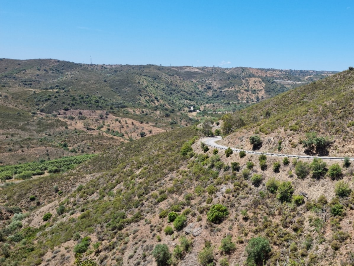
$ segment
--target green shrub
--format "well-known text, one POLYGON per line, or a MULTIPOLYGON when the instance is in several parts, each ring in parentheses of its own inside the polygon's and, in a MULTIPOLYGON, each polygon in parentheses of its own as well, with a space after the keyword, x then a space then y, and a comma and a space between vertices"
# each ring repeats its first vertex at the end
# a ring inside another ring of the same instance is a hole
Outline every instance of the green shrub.
POLYGON ((37 196, 31 195, 29 199, 31 200, 29 201, 35 201, 36 197, 37 196))
POLYGON ((294 189, 292 186, 291 182, 281 182, 279 186, 277 192, 277 198, 282 202, 289 202, 291 201, 294 190, 294 189))
POLYGON ((52 215, 51 213, 46 213, 45 215, 44 213, 43 220, 43 221, 47 221, 51 219, 52 215))
POLYGON ((206 266, 213 265, 214 258, 213 249, 210 245, 209 247, 204 247, 200 253, 198 254, 198 258, 199 262, 202 266, 206 266))
POLYGON ((181 149, 181 151, 180 151, 183 156, 186 156, 188 153, 193 151, 192 147, 191 147, 193 143, 192 141, 188 141, 184 143, 181 149))
POLYGON ((173 251, 173 257, 177 259, 182 259, 183 257, 183 252, 182 248, 178 245, 176 245, 173 251))
POLYGON ((224 206, 220 204, 217 204, 212 206, 207 214, 207 218, 210 222, 218 224, 222 222, 229 214, 228 209, 224 206))
POLYGON ((218 149, 213 149, 213 153, 214 155, 218 154, 218 149))
POLYGON ((229 266, 229 262, 228 262, 227 258, 222 258, 219 263, 220 263, 220 266, 229 266))
POLYGON ((221 243, 220 250, 225 253, 228 254, 232 253, 236 248, 236 247, 235 243, 233 243, 230 235, 226 237, 221 240, 221 243))
POLYGON ((289 165, 290 162, 288 157, 285 157, 283 160, 283 165, 289 165))
POLYGON ((303 179, 308 176, 308 175, 310 171, 310 169, 308 163, 305 163, 301 161, 297 161, 295 168, 295 172, 298 178, 303 179))
POLYGON ((281 166, 279 162, 275 162, 273 165, 273 171, 276 173, 278 173, 280 169, 280 165, 281 166))
POLYGON ((267 168, 267 164, 265 160, 261 160, 263 161, 260 161, 260 167, 262 171, 265 171, 267 168))
POLYGON ((300 195, 294 195, 293 198, 293 202, 298 206, 302 205, 302 203, 303 205, 305 201, 304 200, 304 196, 300 195))
POLYGON ((17 179, 21 179, 26 180, 24 179, 29 179, 33 176, 33 172, 31 171, 25 171, 21 173, 16 176, 17 179))
POLYGON ((326 171, 326 164, 323 160, 316 158, 314 158, 312 164, 311 162, 310 167, 312 171, 312 177, 317 179, 320 178, 325 175, 326 171))
POLYGON ((252 184, 257 187, 260 185, 263 179, 263 177, 259 174, 254 174, 251 179, 252 184))
POLYGON ((267 159, 266 155, 265 154, 261 154, 259 157, 259 162, 264 161, 268 160, 267 159))
POLYGON ((232 161, 231 166, 232 171, 239 171, 240 169, 240 164, 237 162, 233 162, 232 161))
POLYGON ((168 210, 164 210, 159 213, 159 218, 164 218, 168 216, 168 210))
POLYGON ((329 167, 328 174, 332 180, 339 179, 342 175, 342 170, 340 166, 338 165, 340 164, 334 164, 329 167))
POLYGON ((239 154, 240 158, 244 158, 246 156, 246 152, 244 151, 240 151, 239 154))
POLYGON ((268 240, 262 237, 257 237, 250 239, 250 240, 246 248, 246 251, 248 255, 247 258, 247 264, 250 265, 265 265, 265 262, 268 258, 271 251, 271 248, 268 240))
POLYGON ((351 190, 348 184, 343 181, 340 181, 336 183, 335 188, 335 192, 337 196, 342 197, 346 197, 350 195, 351 191, 351 190))
POLYGON ((169 260, 171 257, 168 247, 166 244, 157 244, 154 249, 152 253, 152 254, 155 259, 158 266, 162 266, 167 265, 169 260))
POLYGON ((172 235, 174 232, 173 228, 171 226, 167 226, 164 230, 165 234, 168 235, 172 235))
POLYGON ((206 189, 209 195, 215 194, 217 190, 215 186, 211 185, 209 185, 206 189))
POLYGON ((180 243, 181 247, 184 252, 190 252, 192 248, 193 245, 192 240, 189 239, 184 236, 183 235, 180 239, 180 243))
POLYGON ((186 224, 187 219, 186 216, 182 215, 180 215, 174 220, 173 224, 176 230, 179 231, 182 229, 183 229, 183 228, 186 224))
POLYGON ((345 157, 344 160, 343 166, 347 168, 349 167, 351 163, 349 157, 345 157))
POLYGON ((59 206, 56 210, 57 214, 60 215, 64 214, 65 210, 65 206, 63 205, 59 205, 59 206))
POLYGON ((86 252, 89 246, 91 241, 90 237, 85 237, 74 247, 74 251, 75 253, 79 253, 81 254, 86 252))
POLYGON ((338 203, 339 204, 335 204, 332 206, 330 211, 333 216, 342 216, 344 213, 344 206, 338 203))
POLYGON ((242 172, 242 177, 243 175, 244 179, 248 179, 250 175, 250 170, 248 169, 244 169, 242 172))
POLYGON ((207 145, 202 142, 201 143, 201 147, 204 153, 207 153, 205 152, 209 151, 209 149, 207 145))
POLYGON ((248 161, 246 164, 247 169, 251 170, 252 168, 253 170, 254 165, 255 164, 251 161, 248 161))
POLYGON ((275 194, 277 191, 280 184, 281 183, 274 178, 272 178, 268 180, 266 184, 267 189, 270 193, 275 194))
POLYGON ((226 157, 229 157, 233 154, 233 150, 229 147, 225 150, 225 153, 226 157))
POLYGON ((249 140, 250 140, 250 144, 253 145, 253 150, 260 148, 260 147, 262 144, 262 142, 259 136, 258 135, 254 135, 252 136, 251 136, 249 140))
POLYGON ((168 214, 168 222, 172 222, 175 221, 175 220, 178 216, 179 215, 175 212, 171 212, 169 213, 168 214))

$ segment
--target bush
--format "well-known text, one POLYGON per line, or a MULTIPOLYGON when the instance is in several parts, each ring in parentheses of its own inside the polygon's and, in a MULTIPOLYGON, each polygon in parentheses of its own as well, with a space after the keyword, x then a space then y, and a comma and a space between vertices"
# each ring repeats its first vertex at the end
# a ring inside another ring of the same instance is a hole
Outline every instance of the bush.
POLYGON ((181 149, 181 151, 180 151, 183 156, 186 156, 188 153, 193 151, 192 147, 191 147, 193 143, 193 141, 188 141, 184 143, 181 149))
POLYGON ((280 184, 275 178, 272 178, 268 180, 266 184, 267 189, 270 193, 275 194, 277 191, 280 184))
POLYGON ((289 202, 291 201, 294 190, 294 189, 292 186, 291 182, 281 182, 278 188, 277 194, 277 198, 282 202, 289 202))
POLYGON ((329 167, 328 174, 332 180, 339 179, 342 175, 342 170, 340 166, 338 165, 340 164, 334 164, 329 167))
POLYGON ((335 188, 335 192, 337 196, 342 197, 346 197, 350 195, 351 191, 351 190, 348 184, 342 181, 340 181, 336 183, 335 188))
POLYGON ((152 254, 154 257, 158 266, 162 266, 167 265, 169 260, 171 257, 168 247, 166 244, 157 244, 154 249, 152 253, 152 254))
POLYGON ((164 218, 168 216, 168 210, 164 210, 159 213, 159 218, 164 218))
POLYGON ((246 156, 246 152, 244 151, 240 151, 239 154, 240 158, 244 158, 246 156))
POLYGON ((251 161, 248 161, 246 164, 247 169, 251 169, 249 170, 253 169, 254 165, 255 164, 251 161))
POLYGON ((46 213, 45 215, 44 213, 43 220, 43 221, 47 221, 51 219, 52 215, 51 213, 46 213))
POLYGON ((344 213, 344 209, 343 205, 342 205, 338 203, 339 204, 335 204, 332 206, 330 211, 333 216, 342 216, 344 213))
POLYGON ((250 144, 253 145, 253 149, 257 149, 260 148, 261 144, 262 146, 262 142, 259 136, 258 135, 255 135, 251 136, 249 140, 250 140, 250 144))
POLYGON ((221 244, 220 249, 221 251, 227 254, 229 254, 235 250, 236 248, 236 247, 235 243, 233 243, 230 235, 226 237, 221 240, 221 244))
POLYGON ((22 180, 29 179, 33 176, 33 172, 31 171, 25 171, 17 175, 18 180, 19 179, 24 179, 22 180))
POLYGON ((312 164, 311 162, 310 167, 312 171, 312 177, 317 179, 320 178, 325 175, 326 171, 326 163, 321 160, 322 159, 314 158, 312 164))
POLYGON ((269 243, 268 240, 262 237, 255 237, 257 238, 252 238, 249 242, 246 248, 246 251, 248 255, 247 258, 247 264, 250 265, 263 265, 266 263, 264 263, 267 259, 269 256, 270 251, 271 253, 271 248, 269 243))
POLYGON ((33 201, 37 198, 33 195, 31 195, 29 199, 31 200, 29 201, 33 201))
POLYGON ((176 230, 179 231, 182 229, 183 229, 183 228, 186 224, 187 219, 186 216, 182 215, 180 215, 174 220, 173 224, 176 230))
POLYGON ((63 205, 59 205, 59 206, 56 210, 56 211, 58 215, 62 215, 65 211, 65 206, 63 205))
POLYGON ((233 150, 229 147, 225 150, 225 153, 226 157, 229 157, 233 154, 233 150))
POLYGON ((222 222, 229 214, 228 209, 224 206, 220 204, 217 204, 212 206, 207 214, 207 218, 210 222, 218 224, 222 222))
POLYGON ((181 247, 184 252, 190 252, 192 248, 192 240, 188 239, 184 236, 183 235, 180 239, 180 241, 181 247))
POLYGON ((77 253, 85 253, 87 250, 90 244, 91 240, 89 237, 86 237, 82 239, 74 248, 74 252, 77 253))
POLYGON ((265 171, 267 168, 267 164, 265 160, 261 160, 263 161, 260 161, 260 167, 262 171, 265 171))
POLYGON ((248 169, 244 169, 242 172, 242 176, 243 174, 244 179, 248 179, 250 175, 250 170, 248 169))
POLYGON ((302 141, 303 146, 308 150, 313 152, 316 151, 317 153, 321 151, 322 150, 326 149, 330 142, 327 138, 323 137, 317 137, 316 132, 306 133, 306 139, 302 141))
POLYGON ((222 258, 219 263, 220 263, 220 266, 229 266, 229 262, 228 262, 227 258, 222 258))
POLYGON ((213 153, 214 155, 218 154, 218 149, 213 149, 213 153))
POLYGON ((285 165, 289 165, 290 162, 288 157, 285 157, 283 160, 283 164, 285 165))
POLYGON ((273 171, 277 173, 279 172, 280 166, 281 166, 279 162, 275 162, 273 165, 273 171))
POLYGON ((266 161, 267 160, 267 156, 265 154, 261 154, 259 157, 259 161, 261 162, 262 161, 266 161))
POLYGON ((169 213, 168 214, 168 222, 172 222, 175 221, 175 220, 178 216, 179 215, 175 212, 171 212, 169 213))
POLYGON ((239 171, 240 169, 240 164, 237 162, 233 162, 232 161, 231 166, 232 171, 239 171))
POLYGON ((207 246, 209 247, 204 247, 200 253, 198 254, 198 258, 199 262, 202 266, 213 265, 214 257, 213 250, 211 246, 207 246))
POLYGON ((209 151, 209 147, 203 143, 201 143, 201 147, 204 153, 207 153, 205 152, 209 151))
POLYGON ((215 194, 217 190, 215 186, 211 185, 209 185, 206 189, 209 195, 215 194))
POLYGON ((293 202, 298 206, 302 205, 302 203, 303 205, 305 201, 304 200, 304 196, 300 195, 294 195, 293 198, 293 202))
POLYGON ((168 235, 172 235, 174 232, 173 228, 171 226, 167 226, 164 230, 165 234, 168 235))
POLYGON ((308 175, 310 171, 310 169, 308 163, 305 163, 301 161, 297 161, 295 168, 295 172, 298 178, 303 179, 308 176, 308 175))
POLYGON ((349 167, 351 163, 349 157, 345 157, 344 160, 343 166, 347 168, 349 167))
POLYGON ((263 179, 263 177, 259 174, 254 174, 251 179, 252 184, 257 187, 260 185, 263 179))

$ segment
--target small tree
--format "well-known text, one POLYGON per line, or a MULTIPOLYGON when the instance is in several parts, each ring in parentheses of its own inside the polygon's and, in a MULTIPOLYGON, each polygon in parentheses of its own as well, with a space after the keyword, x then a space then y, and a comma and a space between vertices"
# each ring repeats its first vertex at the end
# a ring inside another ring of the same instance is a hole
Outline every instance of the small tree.
POLYGON ((254 145, 253 146, 253 150, 258 149, 259 149, 262 144, 262 142, 259 136, 258 135, 254 135, 250 137, 250 144, 254 145))
POLYGON ((308 176, 308 175, 310 171, 309 165, 308 164, 301 161, 297 161, 295 168, 295 172, 298 177, 298 178, 303 179, 307 176, 308 176))
POLYGON ((233 150, 229 147, 225 150, 225 153, 226 157, 229 157, 233 154, 233 150))
POLYGON ((168 264, 168 261, 171 257, 168 247, 166 244, 157 244, 154 249, 152 253, 156 261, 158 266, 164 266, 168 264))
POLYGON ((289 165, 290 162, 288 157, 285 157, 283 160, 283 164, 285 165, 289 165))
POLYGON ((271 178, 271 180, 270 178, 266 184, 267 189, 270 193, 275 194, 277 191, 280 184, 275 178, 271 178))
POLYGON ((44 213, 43 220, 43 221, 47 221, 51 219, 52 215, 51 213, 46 213, 45 215, 44 213))
POLYGON ((331 207, 331 211, 330 209, 332 215, 335 216, 342 216, 344 213, 344 209, 343 205, 342 205, 338 203, 339 204, 335 204, 331 207))
POLYGON ((260 161, 260 167, 262 171, 265 171, 267 168, 267 164, 265 160, 261 160, 263 161, 260 161))
POLYGON ((335 192, 337 196, 342 197, 346 197, 350 195, 351 191, 351 190, 348 184, 343 181, 340 181, 336 183, 335 188, 335 192))
POLYGON ((312 169, 312 174, 313 178, 320 178, 325 175, 326 171, 326 163, 321 160, 322 159, 314 158, 312 163, 310 165, 311 171, 312 169))
POLYGON ((349 167, 351 163, 349 157, 345 157, 344 160, 343 166, 347 168, 349 167))
POLYGON ((178 216, 179 215, 175 212, 171 212, 169 213, 168 214, 168 222, 173 222, 178 216))
POLYGON ((232 171, 239 171, 240 169, 240 164, 237 162, 233 162, 232 161, 231 166, 232 171))
POLYGON ((251 170, 252 168, 253 170, 254 165, 255 164, 251 161, 248 161, 246 164, 247 169, 251 170))
POLYGON ((275 162, 273 165, 273 170, 275 173, 279 173, 280 166, 281 166, 279 162, 275 162))
POLYGON ((282 182, 279 186, 277 192, 277 198, 282 202, 289 202, 291 201, 294 190, 294 189, 292 186, 291 182, 282 182))
POLYGON ((329 167, 329 169, 328 174, 332 180, 339 179, 342 175, 342 170, 340 166, 338 165, 340 164, 334 164, 329 167))
POLYGON ((185 226, 187 219, 184 215, 180 215, 174 220, 173 224, 176 230, 179 231, 185 226))
POLYGON ((252 184, 257 187, 260 185, 263 179, 261 175, 259 174, 254 174, 251 179, 252 184))
POLYGON ((233 243, 230 235, 228 235, 228 236, 222 239, 221 242, 220 250, 225 253, 228 254, 232 253, 236 248, 236 247, 235 243, 233 243))
POLYGON ((217 204, 212 206, 207 214, 207 218, 210 222, 218 224, 222 222, 229 214, 228 209, 224 206, 221 204, 217 204))
POLYGON ((242 158, 246 156, 246 152, 244 151, 240 151, 239 154, 240 158, 242 158))
POLYGON ((248 255, 247 260, 247 264, 250 265, 264 265, 264 263, 268 258, 271 251, 271 248, 268 240, 262 237, 255 237, 250 240, 246 248, 246 251, 248 255))

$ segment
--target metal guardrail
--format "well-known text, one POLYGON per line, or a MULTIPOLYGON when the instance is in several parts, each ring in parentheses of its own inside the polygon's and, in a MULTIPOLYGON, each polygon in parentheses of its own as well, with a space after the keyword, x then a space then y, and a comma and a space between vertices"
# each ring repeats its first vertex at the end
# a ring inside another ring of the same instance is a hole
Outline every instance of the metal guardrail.
MULTIPOLYGON (((318 156, 298 155, 279 154, 275 153, 260 152, 254 151, 249 151, 241 149, 233 148, 230 147, 232 150, 238 152, 243 151, 247 154, 252 154, 261 155, 263 154, 268 156, 281 157, 297 158, 310 159, 316 158, 324 160, 344 160, 345 157, 338 157, 318 156)), ((221 135, 216 137, 211 137, 205 138, 200 141, 206 145, 215 148, 223 149, 225 150, 229 148, 229 147, 217 144, 214 142, 222 139, 221 135)), ((349 160, 354 161, 354 157, 350 157, 349 160)))

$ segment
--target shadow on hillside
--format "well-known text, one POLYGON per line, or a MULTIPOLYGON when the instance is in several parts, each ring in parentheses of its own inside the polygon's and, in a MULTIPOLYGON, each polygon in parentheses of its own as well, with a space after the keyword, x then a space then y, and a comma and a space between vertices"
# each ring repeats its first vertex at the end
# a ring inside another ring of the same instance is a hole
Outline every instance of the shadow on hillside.
POLYGON ((314 156, 318 155, 316 156, 328 156, 329 154, 329 152, 327 148, 322 149, 314 151, 309 149, 307 149, 303 152, 307 155, 314 156))

